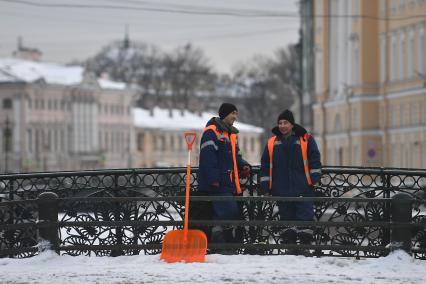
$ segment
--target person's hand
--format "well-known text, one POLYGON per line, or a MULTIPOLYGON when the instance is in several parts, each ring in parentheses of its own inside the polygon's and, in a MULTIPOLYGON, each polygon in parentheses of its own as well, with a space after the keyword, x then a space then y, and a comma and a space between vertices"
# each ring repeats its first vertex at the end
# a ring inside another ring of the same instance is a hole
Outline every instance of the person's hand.
POLYGON ((243 178, 244 178, 244 179, 249 177, 251 173, 251 167, 248 165, 244 165, 240 173, 240 177, 243 178))
POLYGON ((270 192, 268 188, 266 188, 260 187, 258 191, 258 195, 263 196, 269 196, 270 194, 270 192))
POLYGON ((218 190, 220 186, 219 182, 215 182, 211 184, 211 187, 213 191, 217 191, 218 190))

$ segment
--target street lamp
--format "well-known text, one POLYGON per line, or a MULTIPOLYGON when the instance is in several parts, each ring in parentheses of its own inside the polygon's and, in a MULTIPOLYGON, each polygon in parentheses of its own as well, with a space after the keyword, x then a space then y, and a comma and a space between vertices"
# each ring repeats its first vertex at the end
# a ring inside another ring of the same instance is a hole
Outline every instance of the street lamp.
POLYGON ((5 139, 5 172, 6 174, 9 170, 9 159, 10 143, 10 139, 12 134, 10 126, 9 118, 7 117, 6 116, 5 127, 5 131, 4 135, 5 139))

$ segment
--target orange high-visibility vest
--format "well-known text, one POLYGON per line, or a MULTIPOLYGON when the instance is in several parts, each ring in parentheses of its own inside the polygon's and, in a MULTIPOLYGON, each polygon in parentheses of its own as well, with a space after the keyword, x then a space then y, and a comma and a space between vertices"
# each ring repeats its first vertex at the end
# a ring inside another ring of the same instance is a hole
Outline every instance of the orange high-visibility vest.
MULTIPOLYGON (((309 185, 312 185, 312 181, 310 176, 310 172, 308 160, 308 153, 307 155, 308 147, 308 140, 310 136, 307 132, 304 136, 299 138, 300 143, 301 147, 302 157, 304 166, 304 170, 307 181, 309 185)), ((272 187, 272 178, 273 158, 273 154, 274 144, 276 140, 277 136, 272 136, 272 137, 268 139, 267 147, 269 156, 269 160, 270 164, 269 169, 269 188, 271 191, 272 187)))
MULTIPOLYGON (((241 194, 241 188, 239 179, 238 168, 236 157, 236 153, 237 135, 235 134, 231 134, 229 135, 227 131, 223 131, 222 134, 227 135, 230 139, 232 155, 234 172, 234 178, 235 182, 236 190, 238 194, 241 194)), ((207 131, 208 130, 213 130, 217 137, 221 134, 220 133, 215 125, 209 125, 209 126, 205 128, 203 132, 207 131)), ((230 175, 230 178, 232 182, 232 175, 230 175)))

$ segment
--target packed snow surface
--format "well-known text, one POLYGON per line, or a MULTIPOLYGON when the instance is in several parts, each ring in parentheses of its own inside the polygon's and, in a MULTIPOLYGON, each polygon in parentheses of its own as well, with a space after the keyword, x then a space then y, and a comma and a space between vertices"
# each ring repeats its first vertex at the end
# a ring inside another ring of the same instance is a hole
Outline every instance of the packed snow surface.
POLYGON ((395 252, 386 257, 371 259, 363 259, 330 257, 279 256, 227 255, 207 255, 205 263, 175 263, 171 264, 161 261, 159 255, 146 255, 111 257, 60 256, 48 251, 31 258, 23 259, 0 259, 1 283, 76 283, 80 284, 89 283, 298 283, 334 283, 338 284, 351 283, 425 283, 426 275, 426 261, 415 259, 401 251, 395 252))

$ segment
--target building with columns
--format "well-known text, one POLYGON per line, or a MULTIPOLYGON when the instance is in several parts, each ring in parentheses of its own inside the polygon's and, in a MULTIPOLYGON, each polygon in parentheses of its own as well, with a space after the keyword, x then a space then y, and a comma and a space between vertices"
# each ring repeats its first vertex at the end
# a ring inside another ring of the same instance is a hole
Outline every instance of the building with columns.
MULTIPOLYGON (((187 161, 187 150, 182 132, 190 130, 197 132, 199 141, 202 130, 212 114, 173 109, 161 109, 155 106, 150 110, 133 107, 137 90, 130 88, 123 83, 114 82, 104 78, 96 78, 91 74, 85 73, 82 67, 74 67, 42 62, 14 59, 0 59, 0 173, 11 172, 56 171, 114 168, 185 166, 187 161)), ((261 141, 262 129, 251 125, 237 122, 236 126, 240 131, 239 142, 244 158, 254 165, 259 164, 260 156, 264 146, 261 141)), ((199 143, 193 151, 193 165, 198 164, 199 143)))
POLYGON ((74 67, 16 59, 1 59, 0 64, 0 158, 0 172, 15 172, 90 169, 128 167, 132 167, 133 135, 133 120, 131 110, 133 95, 125 84, 114 82, 85 73, 82 67, 74 67))
POLYGON ((316 0, 314 6, 315 93, 316 101, 313 107, 314 115, 314 132, 322 154, 324 164, 331 165, 372 166, 426 168, 426 93, 425 58, 426 0, 350 0, 346 1, 334 0, 316 0))

